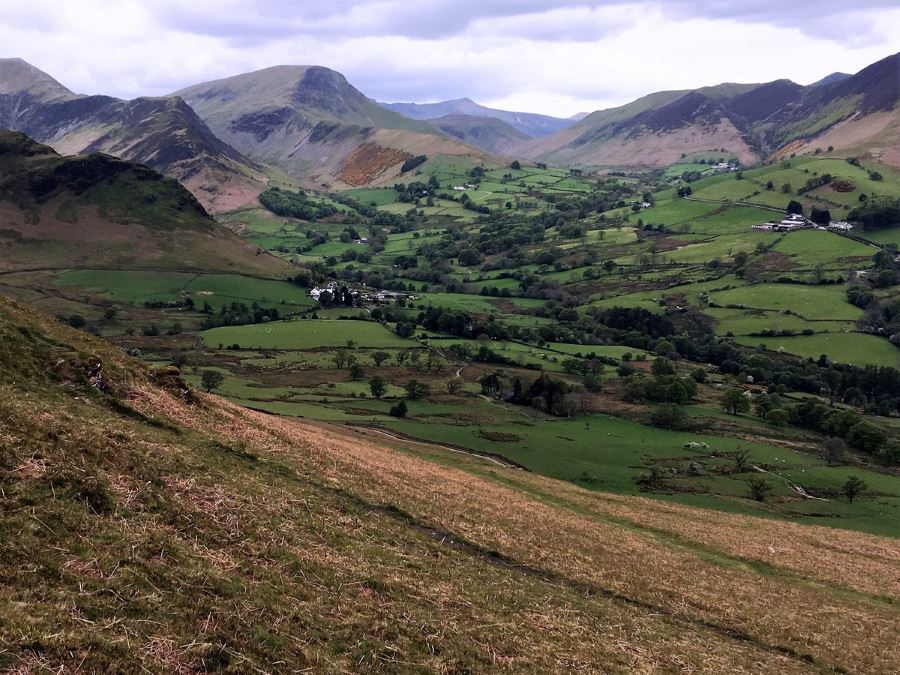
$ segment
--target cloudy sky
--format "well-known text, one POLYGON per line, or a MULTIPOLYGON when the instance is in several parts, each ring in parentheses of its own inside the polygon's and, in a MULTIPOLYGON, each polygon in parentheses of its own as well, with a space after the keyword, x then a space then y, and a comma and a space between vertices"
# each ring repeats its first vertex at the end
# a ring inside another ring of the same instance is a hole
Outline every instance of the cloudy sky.
POLYGON ((105 93, 128 98, 169 93, 186 85, 279 64, 317 64, 337 69, 368 95, 379 100, 427 102, 467 96, 487 105, 563 116, 618 105, 653 91, 694 87, 727 81, 760 82, 785 77, 807 84, 837 70, 851 73, 900 49, 900 3, 894 0, 681 0, 619 2, 613 0, 181 0, 1 0, 0 13, 0 56, 20 56, 80 93, 105 93))

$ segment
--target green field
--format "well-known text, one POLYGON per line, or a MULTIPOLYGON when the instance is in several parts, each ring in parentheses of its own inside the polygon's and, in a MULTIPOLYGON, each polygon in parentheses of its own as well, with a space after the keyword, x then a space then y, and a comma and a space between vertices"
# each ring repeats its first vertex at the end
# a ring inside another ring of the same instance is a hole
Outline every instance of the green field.
POLYGON ((198 308, 206 301, 214 308, 234 302, 239 302, 249 305, 256 301, 262 306, 283 308, 283 311, 297 311, 311 306, 313 302, 305 289, 284 281, 225 274, 196 274, 160 271, 77 270, 63 273, 57 278, 61 286, 82 287, 111 299, 133 304, 142 304, 146 302, 177 302, 190 297, 198 308))
POLYGON ((390 347, 416 347, 416 342, 401 338, 378 323, 347 320, 293 320, 243 326, 221 327, 205 331, 200 334, 204 343, 210 346, 239 344, 242 348, 255 349, 304 349, 338 347, 345 347, 350 339, 359 347, 385 348, 390 347))
POLYGON ((845 333, 835 332, 818 334, 810 336, 797 336, 773 338, 753 337, 739 337, 738 341, 749 346, 763 345, 771 351, 783 351, 805 357, 817 359, 820 355, 825 354, 833 361, 861 366, 871 364, 895 367, 900 367, 900 348, 893 345, 885 338, 862 333, 845 333))
POLYGON ((839 320, 856 321, 862 316, 863 311, 847 302, 845 289, 843 285, 810 286, 795 284, 756 284, 724 291, 711 293, 711 299, 721 306, 730 306, 735 305, 750 308, 794 313, 806 319, 817 320, 839 320))

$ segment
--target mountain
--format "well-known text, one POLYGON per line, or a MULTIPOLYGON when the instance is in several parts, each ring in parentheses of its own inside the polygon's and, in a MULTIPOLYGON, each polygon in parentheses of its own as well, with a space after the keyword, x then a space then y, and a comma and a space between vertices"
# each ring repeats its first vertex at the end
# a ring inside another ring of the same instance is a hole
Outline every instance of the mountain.
POLYGON ((498 119, 468 115, 447 115, 427 122, 443 133, 455 137, 468 144, 497 155, 514 154, 516 148, 523 142, 529 140, 528 136, 512 126, 498 119))
POLYGON ((189 87, 175 93, 191 106, 218 137, 256 161, 276 166, 295 178, 314 184, 357 186, 394 177, 405 159, 421 154, 478 155, 472 148, 442 134, 425 122, 412 120, 380 106, 351 85, 340 73, 318 66, 277 66, 189 87))
POLYGON ((83 96, 74 94, 45 73, 19 59, 0 59, 0 126, 22 132, 66 154, 102 151, 127 160, 143 163, 181 181, 207 206, 215 210, 233 209, 253 199, 263 187, 264 177, 261 168, 217 138, 184 101, 176 97, 144 98, 126 101, 107 96, 83 96))
POLYGON ((900 78, 900 55, 893 55, 848 77, 835 74, 814 85, 803 86, 785 79, 762 84, 725 84, 693 90, 659 92, 620 107, 592 113, 578 123, 550 137, 531 141, 518 148, 523 156, 554 163, 611 166, 659 166, 674 163, 683 155, 703 151, 723 151, 733 154, 746 164, 768 157, 832 146, 837 153, 868 155, 900 166, 900 136, 897 107, 900 78))
POLYGON ((256 413, 194 390, 175 366, 152 368, 126 356, 122 349, 0 297, 0 480, 3 514, 0 520, 1 670, 8 672, 410 672, 650 672, 705 668, 718 672, 892 672, 897 664, 896 539, 690 507, 642 497, 606 494, 422 443, 414 445, 357 430, 256 413))
POLYGON ((462 98, 442 102, 421 104, 415 103, 379 103, 383 107, 397 112, 411 119, 428 120, 453 115, 461 115, 492 118, 503 121, 527 136, 533 138, 544 137, 562 130, 574 123, 574 118, 564 119, 539 114, 515 112, 494 109, 483 106, 467 98, 462 98))
POLYGON ((285 277, 291 270, 286 263, 255 248, 212 219, 195 197, 176 180, 164 176, 149 167, 98 153, 66 157, 18 132, 0 130, 0 269, 136 268, 236 272, 285 277))
POLYGON ((842 81, 853 76, 851 74, 840 72, 834 72, 815 82, 809 85, 810 87, 814 87, 831 84, 842 81))

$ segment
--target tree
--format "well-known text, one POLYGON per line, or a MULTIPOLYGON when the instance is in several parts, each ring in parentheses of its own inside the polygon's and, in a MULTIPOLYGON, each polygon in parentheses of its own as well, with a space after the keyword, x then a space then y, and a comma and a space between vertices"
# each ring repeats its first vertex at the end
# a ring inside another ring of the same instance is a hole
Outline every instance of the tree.
POLYGON ((750 453, 749 449, 739 447, 738 449, 731 454, 733 460, 735 465, 735 473, 743 473, 748 467, 750 459, 750 453))
POLYGON ((521 164, 518 160, 514 160, 510 165, 510 168, 514 170, 518 170, 521 168, 521 164))
POLYGON ((451 395, 456 395, 462 388, 462 383, 460 379, 454 379, 446 381, 446 386, 447 393, 451 395))
POLYGON ((332 355, 332 359, 338 369, 343 369, 347 365, 348 361, 348 355, 346 351, 342 350, 339 350, 332 355))
POLYGON ((663 404, 653 409, 650 414, 650 422, 655 426, 666 429, 675 430, 679 430, 685 428, 687 417, 684 411, 680 406, 672 404, 663 404))
POLYGON ((768 480, 760 476, 753 476, 747 481, 749 494, 755 500, 761 502, 765 501, 766 497, 773 489, 768 480))
POLYGON ((742 412, 748 412, 750 409, 750 402, 741 389, 734 387, 726 392, 722 402, 723 408, 731 414, 736 415, 742 412))
POLYGON ((392 416, 400 418, 406 416, 408 410, 406 402, 402 400, 390 408, 389 413, 392 416))
POLYGON ((357 363, 353 363, 350 367, 350 376, 352 380, 358 380, 363 379, 365 375, 364 370, 361 364, 357 363))
POLYGON ((790 183, 786 183, 782 185, 780 189, 783 194, 790 194, 792 191, 792 187, 790 183))
POLYGON ((775 408, 766 413, 765 417, 766 421, 775 426, 784 426, 787 424, 789 417, 788 412, 780 408, 775 408))
POLYGON ((847 497, 848 501, 852 503, 855 497, 865 491, 868 487, 866 483, 854 475, 851 475, 841 488, 841 494, 847 497))
POLYGON ((847 449, 847 446, 844 440, 838 437, 829 437, 823 444, 823 448, 826 459, 831 464, 838 464, 843 460, 847 449))
POLYGON ((672 361, 664 357, 659 357, 652 362, 651 371, 654 375, 659 376, 671 375, 675 374, 675 369, 672 361))
POLYGON ((786 210, 788 214, 793 214, 802 215, 803 211, 803 206, 799 201, 795 200, 791 200, 788 205, 786 210))
POLYGON ((419 380, 412 379, 405 386, 407 398, 410 400, 417 400, 426 397, 429 392, 429 388, 427 384, 417 381, 419 380))
POLYGON ((220 372, 213 370, 204 370, 201 377, 201 382, 203 387, 208 393, 220 387, 224 380, 224 376, 220 372))
POLYGON ((605 270, 610 275, 616 266, 616 263, 611 259, 604 261, 603 266, 605 270))
POLYGON ((846 436, 846 440, 849 445, 870 454, 876 454, 887 440, 887 436, 883 430, 867 422, 860 422, 850 428, 846 436))
POLYGON ((386 361, 390 358, 390 353, 383 351, 377 351, 371 354, 372 359, 377 367, 379 367, 386 361))
POLYGON ((810 214, 810 220, 819 225, 828 225, 831 221, 831 215, 829 209, 821 209, 817 207, 812 207, 810 214))
POLYGON ((386 393, 387 387, 386 381, 381 377, 376 375, 369 379, 369 386, 371 394, 377 399, 379 399, 386 393))

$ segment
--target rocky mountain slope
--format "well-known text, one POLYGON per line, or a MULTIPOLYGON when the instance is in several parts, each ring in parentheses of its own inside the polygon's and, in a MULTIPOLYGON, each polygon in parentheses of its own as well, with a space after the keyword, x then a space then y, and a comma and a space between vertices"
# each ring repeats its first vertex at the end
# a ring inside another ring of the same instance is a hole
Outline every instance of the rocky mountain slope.
POLYGON ((191 390, 175 367, 152 369, 124 356, 120 349, 0 298, 0 591, 0 669, 19 672, 390 671, 673 671, 816 673, 826 671, 889 672, 898 660, 897 540, 690 508, 660 501, 603 494, 431 446, 370 438, 352 431, 256 413, 191 390))
POLYGON ((190 192, 172 178, 166 178, 151 168, 98 153, 64 157, 18 132, 0 131, 0 268, 4 270, 88 268, 164 269, 224 271, 280 277, 289 274, 288 264, 250 245, 213 220, 190 192))
POLYGON ((838 73, 807 87, 785 80, 756 85, 722 85, 690 91, 660 92, 618 108, 595 112, 573 126, 557 134, 524 144, 519 151, 528 156, 550 162, 592 164, 611 166, 660 166, 676 162, 682 155, 702 151, 726 151, 748 164, 776 153, 804 151, 811 148, 833 146, 838 153, 867 155, 900 166, 900 118, 897 111, 900 83, 900 55, 893 55, 849 77, 838 73))
POLYGON ((339 73, 319 66, 278 66, 185 88, 174 95, 185 99, 217 136, 256 161, 276 166, 295 178, 315 186, 356 186, 395 176, 404 159, 421 154, 477 155, 479 151, 439 132, 426 123, 409 119, 383 108, 356 89, 339 73))
POLYGON ((409 118, 419 120, 431 120, 451 115, 456 116, 461 115, 501 120, 529 138, 544 137, 562 130, 573 124, 577 119, 565 119, 539 114, 499 110, 480 105, 468 98, 461 98, 442 102, 421 104, 415 103, 379 103, 383 107, 397 112, 409 118))
POLYGON ((143 98, 127 101, 107 96, 79 96, 68 90, 48 75, 19 59, 0 59, 0 127, 23 132, 65 154, 103 152, 128 160, 142 163, 179 180, 194 193, 204 205, 214 210, 227 210, 249 202, 262 188, 265 178, 260 167, 217 138, 184 101, 175 97, 143 98))

